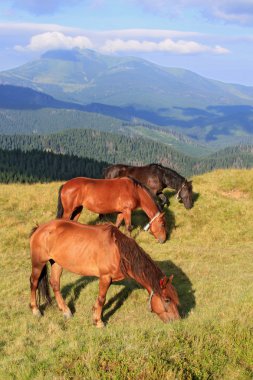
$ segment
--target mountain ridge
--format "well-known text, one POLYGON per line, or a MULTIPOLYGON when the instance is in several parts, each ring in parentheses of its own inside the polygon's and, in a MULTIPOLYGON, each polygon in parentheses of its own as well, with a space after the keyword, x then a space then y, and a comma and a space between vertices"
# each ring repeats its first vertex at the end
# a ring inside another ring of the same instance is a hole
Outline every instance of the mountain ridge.
POLYGON ((245 104, 253 105, 253 87, 249 87, 235 84, 228 84, 201 76, 191 71, 185 69, 164 67, 140 58, 130 57, 118 57, 99 54, 91 50, 83 50, 74 49, 70 50, 54 50, 44 53, 40 59, 10 70, 0 72, 0 83, 6 83, 30 87, 36 90, 41 90, 58 99, 85 104, 97 102, 111 105, 124 106, 132 105, 138 108, 156 109, 160 107, 183 106, 200 108, 216 104, 227 105, 245 104))

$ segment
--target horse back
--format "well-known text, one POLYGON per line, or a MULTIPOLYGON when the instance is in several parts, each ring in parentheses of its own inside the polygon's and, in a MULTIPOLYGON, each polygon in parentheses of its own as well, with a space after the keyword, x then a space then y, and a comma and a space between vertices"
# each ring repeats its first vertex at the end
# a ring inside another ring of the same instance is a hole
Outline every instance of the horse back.
POLYGON ((71 209, 81 205, 94 212, 101 213, 121 212, 124 208, 129 207, 133 209, 139 206, 139 202, 138 193, 132 180, 128 178, 102 179, 94 179, 82 177, 79 177, 66 182, 61 193, 63 204, 66 205, 71 203, 71 209))
POLYGON ((86 225, 71 221, 61 220, 54 220, 39 227, 34 233, 31 238, 31 253, 33 261, 38 261, 45 262, 51 259, 69 271, 80 275, 89 276, 94 276, 99 277, 104 274, 111 273, 113 278, 120 278, 119 263, 119 255, 113 234, 114 226, 109 224, 99 225, 94 226, 86 225))
POLYGON ((165 187, 162 180, 163 178, 161 171, 158 165, 154 164, 151 164, 143 166, 134 166, 118 164, 119 165, 114 165, 108 168, 106 175, 108 176, 105 178, 111 178, 127 176, 131 177, 135 179, 145 185, 155 194, 161 190, 165 187))

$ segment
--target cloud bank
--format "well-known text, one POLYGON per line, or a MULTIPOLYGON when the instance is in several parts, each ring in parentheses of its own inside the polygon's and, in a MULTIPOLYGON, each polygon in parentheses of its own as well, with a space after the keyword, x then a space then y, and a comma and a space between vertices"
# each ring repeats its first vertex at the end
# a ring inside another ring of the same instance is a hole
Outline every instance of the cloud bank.
POLYGON ((225 54, 229 52, 229 50, 218 45, 212 47, 192 41, 181 40, 175 41, 171 39, 166 39, 159 42, 146 41, 130 40, 125 41, 121 39, 116 39, 114 40, 107 40, 100 50, 106 53, 113 53, 121 51, 140 52, 165 52, 179 54, 195 54, 208 52, 218 54, 225 54))
MULTIPOLYGON (((206 53, 213 54, 225 54, 230 53, 228 49, 217 44, 210 45, 197 40, 206 38, 200 34, 188 32, 181 32, 166 30, 158 30, 142 29, 105 31, 101 32, 84 31, 80 34, 80 30, 71 29, 67 30, 62 29, 57 25, 48 25, 48 31, 46 32, 46 27, 42 23, 41 28, 42 33, 38 33, 38 25, 36 25, 35 33, 32 33, 32 26, 30 31, 32 34, 28 43, 15 45, 14 49, 19 52, 41 52, 54 49, 67 49, 78 48, 83 49, 87 48, 110 54, 119 53, 139 52, 142 53, 163 52, 171 54, 183 55, 200 54, 206 53)), ((19 27, 27 33, 29 27, 18 24, 19 27)), ((0 25, 0 35, 1 33, 1 23, 0 25)))

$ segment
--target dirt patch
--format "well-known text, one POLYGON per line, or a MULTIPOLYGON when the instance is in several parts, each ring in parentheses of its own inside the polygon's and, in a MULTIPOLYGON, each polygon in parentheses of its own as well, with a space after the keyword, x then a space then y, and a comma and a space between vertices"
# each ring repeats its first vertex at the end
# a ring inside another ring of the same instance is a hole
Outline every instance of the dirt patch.
POLYGON ((249 194, 247 192, 243 192, 243 191, 236 189, 234 189, 230 191, 222 191, 221 194, 226 197, 238 200, 243 199, 247 199, 249 198, 249 194))

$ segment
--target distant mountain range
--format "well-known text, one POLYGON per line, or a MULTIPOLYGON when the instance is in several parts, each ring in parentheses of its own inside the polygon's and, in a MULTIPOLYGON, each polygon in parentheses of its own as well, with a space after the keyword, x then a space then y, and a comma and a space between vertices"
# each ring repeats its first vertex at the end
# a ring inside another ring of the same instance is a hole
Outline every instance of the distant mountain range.
POLYGON ((49 94, 64 101, 77 102, 82 104, 99 103, 126 107, 130 105, 141 109, 156 110, 173 107, 188 107, 203 108, 213 105, 253 105, 253 87, 224 83, 206 78, 184 69, 162 67, 142 59, 131 57, 119 57, 102 55, 90 50, 72 50, 57 50, 46 52, 40 59, 11 70, 0 72, 0 83, 29 87, 49 94))
MULTIPOLYGON (((57 109, 61 119, 66 110, 72 110, 73 120, 80 117, 80 113, 92 115, 94 129, 100 124, 102 116, 109 117, 105 123, 105 130, 127 133, 140 134, 159 141, 162 133, 174 133, 174 140, 169 138, 169 143, 180 140, 180 136, 186 136, 191 145, 194 140, 198 144, 207 143, 215 149, 230 145, 253 141, 253 87, 225 83, 205 78, 187 70, 162 67, 141 59, 130 57, 124 58, 102 55, 90 50, 50 50, 38 60, 8 71, 0 72, 0 108, 7 110, 38 111, 45 108, 57 109), (108 128, 111 120, 113 128, 108 128)), ((36 130, 33 125, 27 122, 27 132, 36 130)), ((1 123, 2 131, 5 127, 5 123, 1 123)), ((68 128, 65 124, 63 129, 68 128)))

